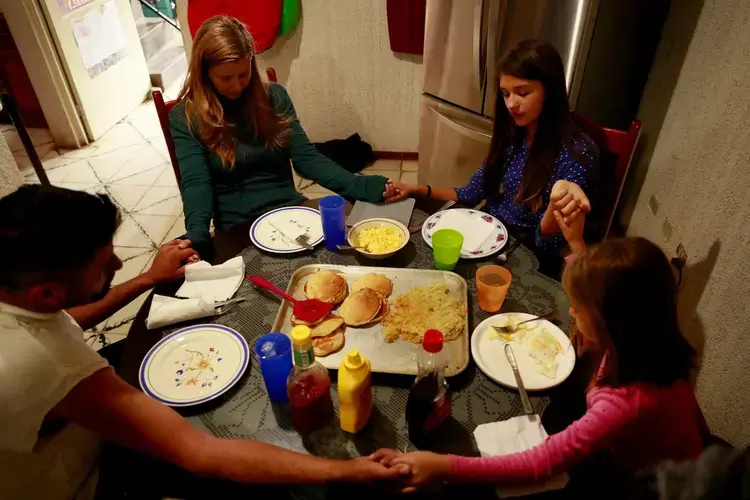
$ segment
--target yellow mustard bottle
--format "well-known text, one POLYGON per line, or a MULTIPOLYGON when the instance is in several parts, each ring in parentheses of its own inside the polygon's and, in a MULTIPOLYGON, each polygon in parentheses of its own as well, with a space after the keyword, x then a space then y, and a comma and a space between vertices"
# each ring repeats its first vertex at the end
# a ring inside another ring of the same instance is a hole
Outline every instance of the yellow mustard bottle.
POLYGON ((372 413, 373 401, 371 381, 370 361, 363 357, 357 349, 353 349, 347 354, 338 371, 338 387, 340 410, 340 425, 342 430, 352 433, 357 433, 366 425, 372 413))

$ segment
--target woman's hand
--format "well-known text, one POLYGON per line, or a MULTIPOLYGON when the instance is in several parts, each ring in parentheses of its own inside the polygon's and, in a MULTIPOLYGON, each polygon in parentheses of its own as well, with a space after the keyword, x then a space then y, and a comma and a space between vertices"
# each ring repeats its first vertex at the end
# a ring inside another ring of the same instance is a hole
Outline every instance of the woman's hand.
POLYGON ((392 203, 397 202, 412 196, 416 195, 420 186, 407 184, 396 181, 389 181, 386 190, 385 203, 392 203))
POLYGON ((403 489, 403 493, 411 493, 415 491, 419 488, 441 483, 448 475, 450 470, 450 457, 447 455, 442 455, 429 452, 415 452, 397 456, 390 461, 390 467, 409 466, 411 473, 411 477, 406 482, 407 487, 403 489))
POLYGON ((553 186, 550 197, 550 204, 554 210, 558 211, 565 217, 572 215, 575 210, 579 209, 585 214, 591 212, 591 205, 589 200, 583 190, 575 183, 565 180, 558 180, 553 186))

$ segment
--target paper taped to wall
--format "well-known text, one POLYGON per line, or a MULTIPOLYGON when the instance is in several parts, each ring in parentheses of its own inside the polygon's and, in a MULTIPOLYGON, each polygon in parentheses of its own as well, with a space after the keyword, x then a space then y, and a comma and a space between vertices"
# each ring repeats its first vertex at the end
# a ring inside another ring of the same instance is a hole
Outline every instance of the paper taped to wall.
POLYGON ((72 26, 75 38, 85 67, 92 78, 114 64, 125 56, 126 42, 114 0, 106 0, 101 7, 92 9, 80 18, 73 21, 72 26))

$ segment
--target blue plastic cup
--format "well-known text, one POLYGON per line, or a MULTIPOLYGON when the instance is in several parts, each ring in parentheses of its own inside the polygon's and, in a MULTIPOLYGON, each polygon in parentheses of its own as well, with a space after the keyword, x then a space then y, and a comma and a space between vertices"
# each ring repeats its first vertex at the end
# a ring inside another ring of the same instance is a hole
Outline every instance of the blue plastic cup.
POLYGON ((331 195, 320 199, 319 204, 319 208, 321 215, 323 230, 326 246, 329 251, 338 252, 339 250, 337 245, 346 245, 346 228, 345 199, 339 196, 331 195))
POLYGON ((282 333, 270 333, 259 338, 255 345, 256 354, 269 397, 274 403, 288 403, 287 388, 287 380, 292 367, 292 349, 290 337, 282 333))

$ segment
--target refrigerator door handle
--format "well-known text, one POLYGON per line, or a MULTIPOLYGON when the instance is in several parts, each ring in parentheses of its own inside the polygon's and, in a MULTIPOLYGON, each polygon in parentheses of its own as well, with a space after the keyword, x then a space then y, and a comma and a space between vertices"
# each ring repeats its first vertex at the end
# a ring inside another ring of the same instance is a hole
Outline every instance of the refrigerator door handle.
POLYGON ((477 130, 459 122, 442 113, 433 106, 430 106, 431 111, 436 114, 440 121, 444 123, 453 129, 463 134, 483 142, 490 143, 493 135, 477 130))
POLYGON ((473 38, 473 46, 474 66, 477 70, 478 82, 478 89, 482 89, 485 81, 486 61, 486 55, 482 37, 482 20, 485 0, 477 0, 475 3, 474 15, 473 38))

